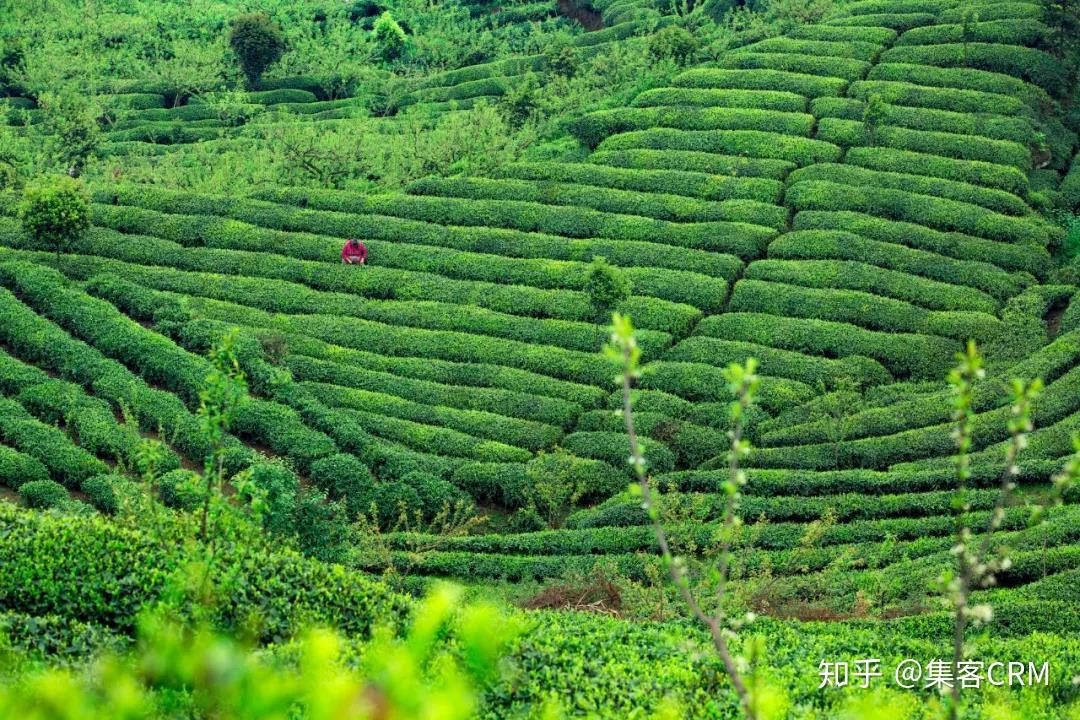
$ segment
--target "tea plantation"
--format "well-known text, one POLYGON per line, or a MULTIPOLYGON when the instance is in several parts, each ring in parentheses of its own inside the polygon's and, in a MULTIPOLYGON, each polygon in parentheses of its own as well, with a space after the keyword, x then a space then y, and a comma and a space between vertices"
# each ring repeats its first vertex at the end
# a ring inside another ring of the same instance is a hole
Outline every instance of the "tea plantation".
MULTIPOLYGON (((652 520, 659 520, 696 593, 716 592, 714 567, 727 526, 733 421, 748 442, 723 605, 736 622, 731 643, 755 671, 756 717, 1068 718, 1080 711, 1080 490, 1053 483, 1080 448, 1080 12, 1071 2, 978 0, 775 0, 675 3, 664 0, 196 2, 8 0, 0 20, 0 322, 0 637, 18 660, 0 675, 25 689, 41 667, 82 667, 97 654, 141 647, 147 610, 164 602, 177 617, 245 638, 288 666, 303 628, 327 625, 340 632, 350 666, 368 668, 373 626, 424 623, 419 600, 444 578, 464 586, 466 600, 494 603, 520 627, 461 715, 377 703, 326 717, 747 717, 708 635, 672 587, 652 520), (891 670, 904 659, 952 658, 955 626, 938 579, 955 564, 958 522, 1008 557, 970 597, 994 615, 959 632, 966 658, 1050 664, 1048 683, 967 691, 958 709, 932 686, 898 689, 891 670), (606 353, 613 311, 632 318, 642 364, 632 392, 633 416, 658 508, 644 508, 630 456, 617 363, 606 353), (965 494, 958 502, 956 363, 970 340, 986 365, 970 396, 965 494), (823 687, 818 663, 880 658, 885 675, 869 690, 823 687), (1015 491, 1000 490, 1017 433, 1013 379, 1042 381, 1015 464, 1015 491), (750 408, 736 418, 728 366, 754 359, 759 382, 750 408), (175 585, 205 551, 204 593, 175 585), (35 226, 35 212, 61 196, 74 204, 35 226), (350 238, 367 248, 363 266, 341 261, 350 238), (261 31, 258 51, 243 45, 245 21, 261 31), (1033 523, 1032 506, 1056 499, 1033 523)), ((286 717, 200 705, 200 694, 152 684, 153 712, 114 717, 286 717)), ((440 638, 471 668, 468 642, 440 638)), ((33 717, 75 719, 60 704, 33 717)))

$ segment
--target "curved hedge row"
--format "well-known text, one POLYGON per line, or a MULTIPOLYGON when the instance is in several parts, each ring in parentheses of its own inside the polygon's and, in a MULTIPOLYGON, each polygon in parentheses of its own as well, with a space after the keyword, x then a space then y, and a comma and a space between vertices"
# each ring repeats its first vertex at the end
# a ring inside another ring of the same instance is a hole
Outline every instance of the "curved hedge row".
MULTIPOLYGON (((635 413, 635 426, 638 432, 662 443, 674 453, 675 461, 679 467, 695 467, 710 458, 723 453, 730 443, 726 435, 713 428, 670 417, 661 413, 640 410, 635 413)), ((597 410, 584 413, 579 419, 577 431, 605 432, 625 435, 624 421, 620 415, 609 410, 597 410)))
POLYGON ((855 290, 904 301, 931 310, 967 310, 995 314, 999 309, 999 302, 984 292, 962 285, 955 285, 919 277, 910 273, 880 268, 862 261, 766 259, 754 262, 747 269, 744 279, 761 280, 822 289, 855 290))
POLYGON ((882 27, 849 27, 821 24, 807 24, 797 26, 788 33, 788 37, 799 39, 815 40, 835 42, 857 42, 873 44, 880 46, 889 44, 899 35, 896 31, 882 27))
POLYGON ((828 25, 863 27, 889 29, 901 33, 915 27, 934 24, 937 18, 933 14, 924 12, 889 12, 887 13, 870 13, 832 19, 827 21, 828 25))
POLYGON ((836 359, 823 358, 747 342, 720 339, 708 337, 695 336, 686 339, 663 356, 664 360, 707 364, 719 367, 726 367, 733 362, 744 363, 747 358, 754 357, 759 363, 761 374, 792 379, 814 387, 832 387, 845 378, 854 380, 861 385, 881 384, 891 380, 891 376, 880 363, 865 357, 852 356, 836 359))
POLYGON ((596 148, 604 139, 620 133, 659 128, 702 131, 750 130, 808 137, 813 131, 814 117, 803 112, 785 112, 748 108, 710 107, 661 107, 630 107, 597 111, 576 118, 567 123, 567 130, 590 149, 596 148))
MULTIPOLYGON (((983 18, 980 11, 978 21, 972 24, 967 42, 1015 45, 1032 47, 1040 45, 1049 32, 1048 28, 1040 21, 1029 17, 1012 17, 1005 19, 997 19, 983 18)), ((896 42, 896 46, 921 45, 952 44, 965 42, 965 30, 962 23, 957 23, 915 28, 904 33, 896 42)))
POLYGON ((871 67, 871 63, 861 60, 839 57, 822 56, 809 54, 758 52, 746 52, 741 49, 724 55, 719 62, 719 67, 727 69, 750 70, 768 70, 824 77, 830 79, 841 79, 846 82, 861 79, 871 67))
MULTIPOLYGON (((1041 11, 1039 4, 1025 0, 1010 0, 998 1, 992 0, 988 2, 979 2, 978 7, 979 22, 987 22, 1002 19, 1025 19, 1039 16, 1041 11)), ((939 14, 939 21, 945 23, 961 23, 967 11, 965 5, 945 10, 939 14)))
MULTIPOLYGON (((68 272, 84 278, 97 272, 129 272, 143 281, 166 289, 169 282, 183 282, 177 270, 222 273, 241 277, 232 282, 261 284, 258 278, 273 278, 317 290, 350 293, 379 300, 430 301, 457 305, 465 301, 487 309, 535 319, 548 318, 593 323, 596 312, 582 291, 553 290, 446 278, 372 265, 360 274, 353 268, 301 260, 259 251, 270 231, 228 232, 225 242, 251 248, 251 252, 202 248, 184 248, 168 240, 122 234, 94 228, 81 243, 81 265, 66 265, 68 272), (138 266, 147 264, 167 266, 157 270, 138 266)), ((658 270, 644 277, 645 290, 702 303, 707 308, 717 307, 725 298, 727 285, 723 280, 684 272, 658 270)), ((650 330, 658 328, 684 334, 701 314, 688 306, 651 298, 632 297, 619 304, 623 312, 639 312, 641 328, 650 330)), ((338 257, 338 241, 310 236, 286 239, 289 245, 281 249, 298 254, 338 257)), ((486 268, 466 265, 465 271, 499 280, 515 280, 513 270, 500 278, 496 271, 505 264, 527 280, 533 277, 528 260, 520 267, 509 259, 498 259, 486 268)), ((405 264, 420 265, 424 259, 423 247, 411 246, 404 248, 391 246, 379 262, 398 260, 405 264)), ((588 266, 531 263, 544 271, 540 279, 556 275, 560 265, 583 287, 588 266)), ((20 245, 25 235, 0 218, 0 245, 20 245)), ((435 249, 431 264, 451 267, 473 258, 450 251, 441 254, 435 249)), ((312 298, 310 289, 292 297, 294 305, 302 296, 312 298)), ((634 280, 643 274, 632 270, 627 273, 634 280)), ((481 264, 490 256, 479 256, 481 264)))
POLYGON ((729 305, 732 312, 756 312, 789 317, 806 317, 856 325, 889 332, 934 335, 965 341, 971 339, 982 341, 995 337, 1001 332, 1002 324, 998 318, 988 313, 973 311, 932 311, 909 303, 859 291, 810 288, 744 278, 736 284, 729 305))
POLYGON ((731 252, 740 256, 754 255, 775 233, 772 229, 741 223, 712 222, 678 223, 572 207, 546 205, 521 201, 484 200, 406 195, 377 196, 339 191, 275 188, 258 191, 255 196, 260 199, 333 211, 346 211, 376 216, 400 217, 446 225, 492 226, 531 232, 540 232, 575 238, 605 237, 615 240, 654 242, 658 240, 674 246, 731 252))
POLYGON ((956 231, 986 238, 1015 243, 1037 243, 1048 247, 1057 233, 1045 223, 1030 217, 1019 217, 1003 215, 972 204, 899 190, 866 186, 858 186, 826 181, 813 180, 796 183, 788 188, 786 200, 796 211, 856 211, 900 221, 910 222, 945 231, 956 231))
MULTIPOLYGON (((983 112, 978 114, 937 109, 899 105, 881 104, 880 109, 881 124, 915 130, 949 133, 972 136, 976 142, 984 138, 995 140, 1008 140, 1024 146, 1031 142, 1035 135, 1035 129, 1031 121, 1023 116, 1014 116, 983 112)), ((838 117, 844 119, 862 120, 865 105, 860 100, 832 98, 819 98, 812 103, 812 112, 819 117, 838 117), (830 103, 839 107, 829 107, 830 103)))
POLYGON ((831 95, 840 95, 849 83, 846 79, 772 69, 733 69, 697 68, 685 72, 672 79, 672 85, 679 87, 732 89, 772 90, 794 93, 809 98, 831 95))
POLYGON ((971 68, 1009 75, 1037 85, 1053 95, 1059 95, 1065 91, 1067 80, 1061 64, 1050 55, 1042 51, 1022 46, 977 42, 931 45, 918 45, 894 47, 884 52, 880 58, 882 63, 917 64, 947 68, 971 68))
POLYGON ((52 478, 70 488, 78 489, 82 480, 108 472, 108 467, 99 459, 74 443, 70 437, 56 427, 37 420, 19 403, 10 399, 0 397, 0 441, 14 449, 39 461, 47 468, 52 478))
POLYGON ((835 118, 824 118, 819 121, 818 137, 828 142, 845 147, 863 146, 874 144, 904 150, 929 153, 964 160, 977 160, 1004 165, 1010 165, 1027 171, 1031 165, 1031 152, 1029 148, 1016 142, 983 138, 975 139, 971 136, 946 132, 917 130, 891 126, 880 127, 874 133, 873 144, 865 124, 858 121, 835 118))
POLYGON ((975 90, 1021 98, 1036 110, 1046 107, 1052 102, 1047 92, 1036 85, 1031 85, 1016 77, 974 68, 960 67, 951 68, 898 62, 879 62, 869 73, 866 80, 899 81, 926 86, 975 90))
POLYGON ((789 183, 811 180, 827 181, 860 187, 871 187, 898 190, 976 205, 998 213, 1018 216, 1029 215, 1032 211, 1023 200, 1013 194, 998 190, 945 179, 929 178, 921 175, 875 170, 844 164, 828 164, 824 163, 796 170, 789 177, 789 183))
POLYGON ((635 97, 631 104, 636 107, 655 107, 662 106, 750 108, 797 113, 807 112, 807 101, 803 96, 791 92, 770 90, 724 89, 712 89, 677 87, 662 87, 644 91, 635 97))
POLYGON ((843 41, 815 40, 790 37, 772 37, 740 48, 735 52, 775 53, 809 55, 825 57, 847 58, 865 61, 872 61, 881 49, 881 44, 853 39, 847 39, 843 41))
POLYGON ((970 260, 957 260, 937 253, 911 248, 898 243, 873 240, 843 230, 796 230, 785 234, 769 245, 769 259, 808 260, 837 260, 856 261, 900 272, 928 278, 953 286, 964 286, 976 289, 999 301, 1003 301, 1017 294, 1035 280, 1021 273, 1010 273, 986 262, 970 260))
POLYGON ((536 396, 510 390, 452 385, 431 380, 397 376, 387 371, 325 360, 292 353, 282 360, 283 366, 290 370, 297 380, 331 384, 342 387, 389 395, 430 406, 442 406, 466 410, 495 413, 502 416, 552 425, 565 428, 572 424, 580 410, 580 406, 561 400, 536 396))
POLYGON ((805 211, 797 214, 794 220, 794 230, 820 229, 848 231, 882 242, 898 243, 960 259, 986 262, 1006 270, 1026 272, 1038 277, 1044 277, 1051 267, 1050 256, 1044 248, 1029 244, 1014 244, 956 233, 941 232, 918 224, 889 220, 851 211, 805 211))
POLYGON ((889 104, 937 109, 961 113, 983 113, 989 107, 998 115, 1029 117, 1033 114, 1032 108, 1021 99, 1012 95, 974 90, 945 87, 931 87, 900 81, 878 80, 866 80, 853 83, 847 92, 851 97, 865 101, 876 95, 889 104))
MULTIPOLYGON (((566 436, 561 443, 562 448, 576 456, 602 461, 615 468, 622 468, 631 480, 635 475, 627 460, 629 456, 629 445, 625 432, 596 432, 578 431, 566 436)), ((646 461, 647 472, 658 473, 672 471, 675 466, 675 456, 665 444, 647 437, 639 438, 646 461)))
POLYGON ((745 178, 762 178, 781 179, 797 164, 782 159, 752 158, 742 155, 727 155, 718 153, 688 150, 643 148, 639 149, 600 149, 590 154, 587 162, 610 166, 637 170, 668 171, 682 171, 718 175, 737 176, 745 178))
POLYGON ((19 451, 4 445, 0 445, 0 485, 17 492, 24 483, 49 480, 49 470, 41 461, 31 455, 19 451))
POLYGON ((144 185, 119 187, 105 193, 95 193, 95 199, 105 204, 130 205, 172 214, 218 216, 217 220, 232 218, 270 229, 312 233, 343 238, 357 237, 451 248, 513 257, 576 260, 588 262, 596 255, 604 256, 611 262, 621 266, 659 267, 703 272, 709 268, 717 268, 712 274, 724 277, 731 267, 738 267, 737 260, 716 253, 649 242, 584 238, 568 244, 563 237, 484 227, 447 227, 425 222, 393 218, 302 209, 263 201, 226 198, 171 191, 144 185))
MULTIPOLYGON (((845 439, 851 440, 867 437, 889 435, 917 428, 947 423, 950 419, 949 392, 942 391, 927 395, 904 399, 891 404, 861 410, 851 415, 845 439)), ((1072 332, 1059 338, 1036 353, 1008 368, 1008 376, 1024 379, 1041 378, 1052 383, 1073 367, 1080 356, 1080 333, 1072 332)), ((809 420, 762 430, 760 442, 764 446, 823 443, 830 439, 829 421, 820 419, 809 420)), ((980 413, 1003 406, 1011 401, 1009 387, 1000 374, 989 381, 977 386, 972 407, 980 413)), ((1055 389, 1053 394, 1058 395, 1060 390, 1055 389)))
POLYGON ((289 315, 277 314, 220 301, 190 298, 187 304, 196 314, 203 317, 315 337, 326 342, 387 355, 414 357, 431 357, 445 360, 505 365, 556 378, 604 386, 610 378, 611 363, 595 354, 535 345, 512 340, 474 335, 452 331, 405 328, 372 321, 328 315, 289 315))
POLYGON ((803 166, 819 162, 832 162, 840 160, 842 149, 834 144, 815 139, 756 131, 744 130, 716 133, 659 128, 625 133, 607 138, 598 147, 602 152, 639 149, 689 151, 735 155, 744 154, 753 158, 783 160, 803 166))
POLYGON ((956 341, 937 336, 875 331, 845 323, 808 318, 788 317, 758 313, 731 312, 706 318, 698 325, 697 333, 713 337, 750 342, 812 355, 835 357, 861 355, 875 359, 899 377, 940 378, 948 369, 959 346, 956 341))
POLYGON ((585 207, 604 212, 641 216, 674 222, 697 222, 726 221, 752 223, 780 230, 786 225, 786 210, 771 203, 745 199, 714 201, 696 199, 677 194, 611 189, 573 183, 553 182, 535 182, 515 179, 461 178, 428 177, 412 182, 406 189, 410 194, 490 200, 524 201, 555 206, 585 207))
POLYGON ((558 427, 533 421, 507 417, 485 410, 471 410, 418 402, 394 395, 350 387, 317 383, 305 383, 304 387, 325 404, 393 417, 432 426, 441 426, 473 436, 535 451, 555 444, 563 434, 558 427))
MULTIPOLYGON (((649 363, 643 367, 639 387, 648 390, 659 390, 695 402, 701 401, 712 402, 730 401, 731 397, 723 378, 724 369, 702 363, 680 362, 662 360, 649 363)), ((768 412, 774 412, 806 401, 814 395, 814 389, 804 383, 786 378, 766 376, 762 378, 755 400, 760 407, 768 412)))
POLYGON ((491 175, 495 177, 537 181, 551 181, 637 192, 663 194, 670 193, 713 201, 733 199, 745 199, 774 204, 778 203, 783 186, 780 181, 762 177, 722 176, 710 173, 674 170, 614 167, 598 164, 590 157, 590 163, 513 163, 495 168, 491 175))
MULTIPOLYGON (((56 614, 130 631, 142 608, 155 602, 165 591, 168 579, 189 560, 179 539, 184 529, 177 526, 170 529, 177 541, 162 542, 96 517, 80 517, 21 512, 8 506, 0 509, 0 597, 6 607, 35 615, 56 614)), ((223 560, 222 567, 245 566, 245 583, 232 589, 214 608, 213 621, 223 628, 240 629, 256 614, 262 621, 257 634, 262 641, 281 642, 302 629, 301 624, 316 620, 364 637, 377 622, 397 622, 410 611, 404 598, 390 593, 384 586, 336 567, 305 559, 295 552, 233 543, 219 551, 230 557, 223 560)))
POLYGON ((881 171, 935 177, 956 182, 996 189, 1020 197, 1026 196, 1029 190, 1029 182, 1027 176, 1017 168, 980 161, 951 159, 936 155, 882 147, 852 147, 845 153, 844 163, 881 171))

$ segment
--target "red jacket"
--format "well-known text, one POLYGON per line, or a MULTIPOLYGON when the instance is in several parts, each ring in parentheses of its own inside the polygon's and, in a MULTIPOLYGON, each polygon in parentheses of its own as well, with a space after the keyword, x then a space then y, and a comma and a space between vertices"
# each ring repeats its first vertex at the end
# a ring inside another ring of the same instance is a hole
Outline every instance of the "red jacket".
POLYGON ((347 241, 343 247, 341 253, 341 257, 344 262, 361 262, 366 260, 367 250, 363 242, 359 242, 358 246, 354 246, 351 241, 347 241))

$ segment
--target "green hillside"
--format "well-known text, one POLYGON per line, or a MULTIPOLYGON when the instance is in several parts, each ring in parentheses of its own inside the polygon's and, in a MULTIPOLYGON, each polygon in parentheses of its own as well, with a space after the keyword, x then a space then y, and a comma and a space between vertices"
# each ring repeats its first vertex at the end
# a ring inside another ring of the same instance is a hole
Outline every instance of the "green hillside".
MULTIPOLYGON (((183 558, 154 544, 191 540, 214 472, 225 480, 222 507, 265 503, 228 541, 229 561, 260 572, 212 624, 236 631, 248 609, 272 619, 259 641, 280 642, 308 623, 331 624, 359 643, 380 616, 404 617, 438 577, 465 584, 467 598, 494 599, 532 629, 507 646, 518 676, 482 684, 480 715, 536 718, 552 696, 570 717, 650 717, 672 701, 674 717, 739 717, 739 704, 707 637, 669 585, 652 521, 633 482, 617 365, 606 354, 612 310, 632 318, 642 356, 632 404, 661 521, 700 592, 714 589, 708 568, 728 527, 732 402, 728 366, 754 358, 761 383, 740 427, 749 443, 730 568, 731 613, 761 616, 744 634, 764 638, 767 685, 785 688, 791 717, 837 717, 846 695, 817 689, 819 660, 952 657, 953 625, 934 583, 954 561, 958 517, 1009 555, 989 588, 975 588, 970 602, 991 604, 995 621, 968 631, 971 657, 1051 662, 1050 688, 973 693, 962 717, 1070 717, 1076 710, 1080 496, 1072 487, 1037 525, 1028 506, 1049 498, 1080 437, 1080 129, 1076 11, 1069 3, 931 0, 719 2, 439 2, 158 3, 9 0, 0 31, 0 331, 0 558, 0 623, 15 644, 63 657, 50 643, 79 646, 76 659, 134 636, 138 609, 160 599, 183 558), (83 194, 91 225, 62 247, 28 222, 29 198, 51 182, 83 194), (986 364, 970 398, 968 490, 958 506, 953 366, 971 340, 986 364), (245 76, 229 41, 241 12, 262 12, 283 46, 266 70, 245 76), (207 435, 206 408, 223 338, 246 380, 224 436, 207 435), (1016 433, 1012 379, 1042 379, 1006 502, 1000 487, 1016 433), (342 244, 355 237, 368 248, 364 268, 341 263, 342 244), (605 304, 596 289, 605 277, 625 289, 605 304), (34 618, 65 629, 35 642, 34 618), (154 524, 140 497, 151 482, 154 524), (80 551, 50 551, 75 537, 80 551), (160 454, 147 472, 148 439, 160 454)), ((940 717, 939 701, 925 688, 878 702, 896 717, 940 717)))

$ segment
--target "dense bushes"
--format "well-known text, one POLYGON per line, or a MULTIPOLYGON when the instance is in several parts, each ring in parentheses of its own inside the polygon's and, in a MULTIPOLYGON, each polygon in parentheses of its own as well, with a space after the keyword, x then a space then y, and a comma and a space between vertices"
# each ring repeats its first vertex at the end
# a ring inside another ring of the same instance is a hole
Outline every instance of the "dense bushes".
POLYGON ((893 332, 879 332, 844 323, 810 318, 787 317, 747 312, 731 312, 707 318, 698 326, 697 332, 708 336, 750 342, 815 355, 838 357, 860 355, 876 359, 898 377, 939 378, 947 370, 959 346, 957 342, 941 337, 893 332))
POLYGON ((1003 191, 949 180, 867 169, 845 164, 820 164, 796 170, 789 177, 789 182, 796 183, 805 180, 821 180, 859 186, 869 186, 898 190, 943 198, 980 206, 996 212, 1012 215, 1025 215, 1030 213, 1030 208, 1019 197, 1003 191))
MULTIPOLYGON (((654 361, 643 368, 640 384, 643 389, 660 390, 696 402, 730 401, 730 394, 723 380, 723 369, 714 366, 698 363, 667 361, 654 361)), ((763 377, 755 401, 769 413, 804 402, 813 395, 813 390, 804 383, 785 378, 763 377)))
POLYGON ((977 289, 1000 301, 1015 295, 1032 282, 1031 278, 1015 273, 1009 273, 988 263, 950 258, 931 252, 910 248, 898 243, 886 243, 868 239, 852 233, 836 230, 797 230, 786 234, 771 244, 769 250, 770 258, 797 260, 840 260, 855 261, 928 278, 955 286, 965 286, 977 289))
POLYGON ((1013 244, 955 233, 942 232, 912 223, 887 220, 862 213, 847 211, 805 211, 797 214, 794 221, 794 230, 822 229, 852 232, 880 242, 901 243, 908 246, 959 259, 986 262, 1006 270, 1027 272, 1037 277, 1045 276, 1050 267, 1050 257, 1045 249, 1029 244, 1013 244))
POLYGON ((1039 45, 1047 33, 1047 27, 1038 20, 1030 18, 1011 18, 1000 20, 983 18, 980 11, 978 22, 974 23, 970 29, 970 35, 966 38, 963 24, 946 24, 917 28, 905 32, 897 41, 896 46, 915 45, 930 45, 969 42, 1017 45, 1030 47, 1039 45))
POLYGON ((982 138, 977 140, 970 136, 945 132, 916 130, 890 126, 879 127, 874 131, 873 143, 864 122, 834 118, 823 118, 819 123, 818 137, 825 141, 846 147, 865 145, 880 145, 897 149, 934 154, 964 160, 976 160, 1005 165, 1010 165, 1023 170, 1029 169, 1031 165, 1030 149, 1015 142, 982 138))
POLYGON ((997 240, 1015 243, 1029 243, 1034 241, 1048 247, 1057 233, 1046 223, 1033 218, 1008 216, 966 203, 894 189, 863 185, 856 186, 828 181, 813 180, 796 183, 789 188, 786 197, 787 202, 797 210, 833 211, 837 210, 861 212, 907 222, 911 222, 946 231, 955 231, 997 240))
MULTIPOLYGON (((138 187, 124 186, 96 197, 102 203, 131 205, 178 214, 220 216, 248 222, 270 229, 317 233, 341 238, 358 237, 451 248, 513 257, 576 260, 587 262, 595 255, 602 255, 617 265, 684 269, 700 272, 713 267, 725 268, 709 274, 723 275, 732 265, 732 258, 716 253, 658 244, 653 241, 639 242, 590 238, 568 244, 564 238, 489 227, 447 227, 424 222, 387 217, 307 210, 266 202, 182 193, 144 186, 138 187)), ((757 246, 746 245, 747 251, 757 246)))
POLYGON ((810 55, 824 57, 847 58, 870 61, 876 56, 881 47, 880 43, 869 42, 853 39, 838 41, 785 37, 773 37, 739 48, 738 52, 771 53, 810 55))
POLYGON ((49 471, 42 462, 30 455, 18 451, 4 445, 0 445, 0 485, 16 491, 25 483, 37 481, 44 481, 49 479, 49 471))
POLYGON ((787 212, 771 204, 772 200, 733 199, 718 201, 701 200, 661 191, 640 191, 602 188, 570 182, 535 182, 513 179, 461 178, 431 178, 417 180, 408 187, 408 192, 423 195, 498 200, 514 200, 542 203, 547 205, 588 207, 599 211, 643 216, 677 222, 733 221, 751 223, 782 230, 787 212))
POLYGON ((759 177, 781 179, 797 164, 780 159, 752 158, 742 155, 688 150, 643 148, 622 150, 614 149, 600 149, 589 155, 589 162, 629 169, 662 171, 670 170, 751 178, 759 177))
POLYGON ((1050 96, 1039 87, 1025 83, 1021 79, 995 72, 990 72, 973 68, 956 68, 936 67, 923 64, 916 64, 893 62, 882 62, 874 66, 866 79, 870 80, 897 81, 933 87, 966 89, 1012 96, 1023 99, 1036 110, 1046 106, 1050 103, 1050 96))
POLYGON ((71 488, 78 488, 81 481, 90 476, 108 473, 108 468, 103 462, 73 443, 65 433, 55 427, 34 419, 18 402, 0 397, 0 441, 17 450, 38 460, 47 467, 52 478, 71 488))
POLYGON ((27 507, 37 509, 60 508, 71 503, 72 499, 67 490, 60 484, 51 480, 29 481, 20 487, 19 492, 20 496, 27 507))
POLYGON ((971 68, 1010 75, 1039 86, 1054 95, 1064 92, 1066 80, 1060 64, 1049 54, 1027 47, 979 42, 899 46, 884 52, 881 57, 882 63, 917 64, 947 68, 971 68))
MULTIPOLYGON (((746 52, 741 49, 736 52, 730 52, 723 56, 719 63, 720 67, 730 69, 779 71, 792 74, 796 73, 848 81, 861 79, 870 68, 871 64, 861 60, 848 58, 790 53, 746 52)), ((788 85, 781 84, 777 89, 794 89, 794 84, 788 85)))
POLYGON ((741 130, 753 130, 790 135, 809 136, 813 130, 814 117, 802 112, 787 112, 750 108, 709 107, 704 108, 679 106, 675 107, 649 107, 623 108, 592 112, 570 122, 568 126, 569 131, 591 149, 596 148, 605 138, 621 133, 658 127, 700 131, 741 130))
POLYGON ((1032 115, 1032 108, 1021 99, 1011 95, 955 88, 938 88, 897 81, 869 80, 853 83, 849 90, 849 96, 864 101, 875 95, 891 105, 930 108, 961 113, 981 113, 992 107, 995 114, 1024 117, 1032 115))
POLYGON ((921 175, 1002 190, 1017 196, 1025 196, 1029 189, 1027 176, 1017 168, 984 162, 947 158, 936 155, 882 147, 851 147, 844 157, 845 163, 887 172, 900 173, 907 175, 921 175))
POLYGON ((779 199, 783 184, 777 180, 761 177, 725 176, 711 173, 674 170, 612 167, 596 164, 596 157, 590 157, 590 163, 516 163, 499 167, 492 172, 494 176, 523 180, 545 182, 553 181, 644 193, 673 194, 715 201, 733 199, 746 199, 775 204, 779 199))
POLYGON ((1000 332, 1001 322, 994 316, 984 312, 968 311, 932 311, 904 302, 859 291, 810 288, 750 279, 745 279, 736 284, 729 305, 731 312, 757 312, 790 317, 807 317, 857 325, 893 333, 911 333, 949 337, 964 341, 971 339, 984 341, 1000 332))
MULTIPOLYGON (((632 470, 626 461, 629 451, 626 434, 618 432, 588 432, 583 431, 570 434, 563 439, 562 448, 580 457, 602 461, 616 468, 624 469, 628 478, 632 477, 632 470)), ((675 455, 663 443, 647 438, 641 438, 644 453, 647 459, 649 473, 667 472, 675 468, 675 455)))
MULTIPOLYGON (((950 133, 973 136, 972 142, 981 142, 981 138, 1012 141, 1020 145, 1027 145, 1035 137, 1035 128, 1032 122, 1024 117, 984 113, 977 114, 938 109, 889 104, 879 100, 875 108, 876 120, 879 124, 918 130, 950 133)), ((818 117, 835 117, 854 120, 863 119, 867 105, 859 100, 832 98, 821 98, 812 102, 812 112, 818 117)), ((871 137, 876 140, 876 131, 871 137)))
POLYGON ((835 385, 843 378, 849 378, 863 385, 884 383, 890 379, 888 372, 878 363, 865 357, 851 356, 835 360, 826 358, 804 355, 794 352, 750 343, 705 337, 692 337, 683 341, 664 356, 668 360, 703 363, 723 368, 733 362, 743 363, 752 356, 759 362, 760 372, 767 376, 785 377, 805 383, 813 387, 820 385, 831 387, 835 385))
POLYGON ((768 90, 790 92, 810 98, 831 95, 839 95, 846 87, 848 83, 845 79, 771 69, 723 69, 701 68, 687 71, 674 78, 673 83, 677 87, 735 89, 768 90))
POLYGON ((833 162, 839 160, 842 151, 837 145, 815 139, 748 130, 742 130, 717 133, 659 128, 625 133, 608 138, 597 147, 603 152, 641 149, 687 151, 736 155, 744 154, 752 158, 783 160, 803 166, 819 162, 833 162))
MULTIPOLYGON (((0 600, 9 608, 33 614, 57 614, 130 631, 141 609, 160 598, 168 578, 188 560, 176 529, 176 541, 164 542, 100 519, 27 513, 0 507, 0 600)), ((300 629, 300 618, 332 624, 347 632, 365 635, 379 619, 394 621, 407 612, 406 603, 379 584, 306 559, 293 552, 237 543, 223 547, 220 568, 245 566, 245 581, 239 585, 214 582, 228 594, 216 606, 212 619, 225 628, 249 627, 252 613, 259 618, 258 638, 281 641, 300 629)))
POLYGON ((637 95, 631 103, 637 107, 656 107, 667 106, 690 107, 736 107, 797 113, 806 112, 807 101, 802 95, 783 91, 732 89, 718 89, 675 87, 666 87, 647 90, 637 95))

